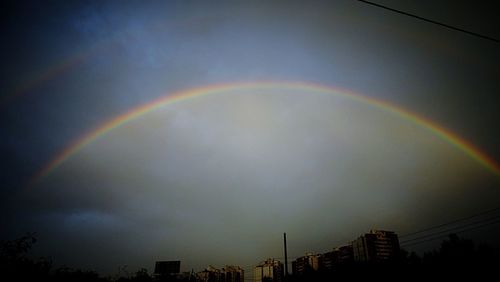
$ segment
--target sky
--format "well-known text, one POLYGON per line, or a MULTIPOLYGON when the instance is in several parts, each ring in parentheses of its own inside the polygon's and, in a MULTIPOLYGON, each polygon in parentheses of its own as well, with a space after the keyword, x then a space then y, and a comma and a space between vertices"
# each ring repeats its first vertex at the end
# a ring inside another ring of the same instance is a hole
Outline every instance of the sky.
MULTIPOLYGON (((1 2, 0 87, 0 208, 0 240, 12 239, 34 231, 38 239, 34 253, 54 258, 55 263, 112 273, 125 264, 132 270, 145 267, 151 270, 155 260, 181 260, 183 270, 234 264, 249 268, 268 257, 282 257, 282 233, 287 232, 290 258, 300 256, 307 251, 324 252, 344 244, 372 228, 392 230, 401 235, 500 206, 500 176, 425 126, 367 101, 380 101, 429 121, 474 146, 496 164, 500 163, 500 83, 500 44, 355 1, 5 1, 1 2), (216 85, 228 85, 232 87, 166 104, 104 132, 41 177, 40 172, 75 142, 117 117, 156 100, 216 85)), ((468 1, 378 1, 378 3, 491 37, 500 38, 500 26, 493 7, 468 1)), ((498 245, 500 230, 494 225, 466 233, 470 238, 498 245)), ((417 250, 435 246, 436 242, 412 247, 417 250)))

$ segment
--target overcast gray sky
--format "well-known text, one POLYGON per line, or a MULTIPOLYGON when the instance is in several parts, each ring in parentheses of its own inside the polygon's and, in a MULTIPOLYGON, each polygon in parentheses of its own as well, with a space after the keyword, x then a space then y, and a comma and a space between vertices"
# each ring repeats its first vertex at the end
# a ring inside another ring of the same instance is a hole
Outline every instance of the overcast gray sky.
MULTIPOLYGON (((268 257, 282 257, 282 233, 287 231, 291 258, 308 251, 325 252, 352 239, 371 228, 392 229, 402 234, 499 206, 500 177, 430 131, 389 112, 339 96, 305 89, 257 88, 227 91, 168 105, 117 128, 92 142, 35 185, 26 186, 30 179, 61 151, 102 123, 136 107, 172 93, 213 84, 268 81, 308 82, 345 89, 371 98, 384 100, 425 117, 473 144, 498 163, 500 159, 499 135, 500 45, 354 1, 244 1, 236 2, 148 1, 59 1, 2 4, 1 82, 0 125, 2 239, 14 238, 32 230, 39 238, 35 252, 53 257, 56 263, 113 272, 121 265, 151 268, 156 259, 180 259, 184 269, 233 264, 249 267, 268 257)), ((377 1, 383 4, 499 39, 500 29, 491 7, 453 1, 377 1)), ((499 233, 498 228, 492 227, 466 234, 490 242, 499 233)))

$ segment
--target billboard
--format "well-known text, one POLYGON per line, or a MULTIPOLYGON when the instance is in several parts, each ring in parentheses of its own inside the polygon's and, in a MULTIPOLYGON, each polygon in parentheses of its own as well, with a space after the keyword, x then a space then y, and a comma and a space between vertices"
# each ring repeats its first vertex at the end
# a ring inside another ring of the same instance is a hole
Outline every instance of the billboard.
POLYGON ((180 261, 157 261, 155 265, 155 268, 154 273, 159 275, 163 275, 174 274, 180 273, 180 261))

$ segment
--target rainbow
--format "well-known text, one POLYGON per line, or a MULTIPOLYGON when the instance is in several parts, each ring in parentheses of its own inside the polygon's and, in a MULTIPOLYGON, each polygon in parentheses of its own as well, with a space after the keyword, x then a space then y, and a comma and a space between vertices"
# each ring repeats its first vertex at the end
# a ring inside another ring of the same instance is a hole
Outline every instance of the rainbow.
POLYGON ((68 58, 62 61, 62 62, 47 69, 32 79, 22 85, 18 87, 11 93, 7 95, 0 97, 0 109, 8 105, 8 103, 25 93, 30 91, 52 79, 69 71, 69 70, 85 61, 92 53, 88 52, 86 53, 82 53, 68 58))
POLYGON ((309 83, 287 82, 259 82, 255 83, 240 83, 212 85, 198 88, 195 88, 167 95, 148 103, 130 110, 104 123, 75 141, 62 151, 42 168, 32 179, 31 183, 37 182, 41 179, 47 176, 83 148, 112 130, 141 116, 165 106, 188 100, 223 92, 245 89, 288 89, 301 90, 313 92, 319 92, 342 97, 371 106, 390 113, 398 117, 413 123, 429 131, 444 140, 470 157, 487 169, 500 177, 500 165, 472 144, 450 131, 442 127, 430 120, 388 102, 354 93, 338 88, 333 88, 317 84, 309 83))

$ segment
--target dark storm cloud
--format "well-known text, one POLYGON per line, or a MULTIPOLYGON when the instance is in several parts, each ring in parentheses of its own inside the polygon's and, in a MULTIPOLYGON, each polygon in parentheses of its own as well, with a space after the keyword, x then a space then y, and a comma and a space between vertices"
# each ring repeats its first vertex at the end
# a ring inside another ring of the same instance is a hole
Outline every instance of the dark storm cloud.
MULTIPOLYGON (((135 122, 136 135, 121 128, 84 149, 57 170, 53 177, 36 187, 24 186, 35 172, 71 142, 108 119, 171 92, 214 83, 268 80, 307 81, 336 86, 393 102, 438 122, 481 148, 494 159, 500 160, 499 135, 499 56, 498 45, 352 1, 306 3, 298 1, 247 2, 229 3, 103 1, 2 3, 1 77, 0 87, 2 98, 14 94, 18 88, 39 81, 0 105, 0 136, 2 196, 2 238, 17 236, 26 231, 38 231, 41 253, 55 256, 58 262, 80 264, 107 271, 121 264, 148 266, 155 258, 179 258, 196 268, 209 263, 254 263, 262 258, 280 255, 280 232, 289 232, 295 256, 309 249, 320 251, 343 243, 373 226, 408 231, 438 223, 498 204, 498 181, 448 145, 426 133, 372 113, 339 108, 335 114, 327 110, 339 106, 306 99, 299 102, 287 100, 232 99, 188 104, 173 115, 151 115, 135 122), (37 79, 48 71, 67 62, 75 62, 46 79, 37 79), (325 134, 324 128, 336 129, 344 134, 325 134), (347 118, 353 128, 344 127, 347 118)), ((490 8, 453 3, 453 10, 449 1, 423 3, 383 1, 387 5, 496 37, 500 34, 490 8)))

